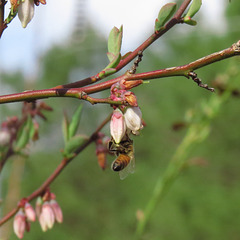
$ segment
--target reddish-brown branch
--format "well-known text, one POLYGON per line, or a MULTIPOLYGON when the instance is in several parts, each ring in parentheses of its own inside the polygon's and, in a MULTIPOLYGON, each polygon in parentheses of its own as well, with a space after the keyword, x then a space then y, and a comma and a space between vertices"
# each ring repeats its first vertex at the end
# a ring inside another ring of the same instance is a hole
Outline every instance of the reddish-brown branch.
POLYGON ((0 39, 2 35, 4 30, 7 26, 4 21, 4 9, 6 2, 5 0, 0 0, 0 39))
POLYGON ((141 73, 137 74, 125 74, 117 78, 104 82, 93 85, 80 88, 64 89, 49 89, 32 91, 28 91, 21 93, 6 95, 0 97, 0 104, 12 102, 25 101, 29 101, 37 99, 53 97, 70 97, 74 98, 83 99, 95 104, 96 103, 121 104, 121 102, 114 102, 109 99, 95 99, 85 95, 90 94, 102 91, 108 89, 115 83, 123 79, 126 80, 148 80, 158 78, 168 77, 175 76, 184 76, 188 78, 191 71, 198 69, 215 62, 235 56, 240 55, 240 40, 229 48, 209 55, 188 64, 180 66, 163 69, 154 71, 141 73))
MULTIPOLYGON (((27 201, 30 201, 42 195, 44 192, 49 186, 59 175, 74 158, 80 153, 90 144, 96 139, 97 135, 98 132, 109 122, 111 115, 109 115, 101 124, 91 136, 88 140, 87 140, 74 152, 74 156, 70 158, 64 158, 62 161, 55 170, 49 177, 39 188, 26 198, 27 201)), ((18 206, 12 210, 7 214, 0 220, 0 226, 2 225, 15 215, 19 209, 19 206, 18 206)))
MULTIPOLYGON (((80 88, 62 89, 51 89, 37 90, 27 91, 20 93, 6 95, 0 96, 0 104, 7 103, 25 101, 32 101, 37 99, 41 99, 53 97, 68 97, 72 98, 83 99, 91 102, 92 103, 88 97, 87 99, 85 94, 89 94, 101 91, 110 88, 112 84, 113 84, 120 80, 122 78, 118 78, 102 83, 97 84, 99 85, 95 85, 87 87, 80 88)), ((103 103, 115 104, 117 105, 122 103, 120 102, 113 101, 110 99, 105 99, 104 101, 100 98, 99 103, 103 103)), ((94 99, 94 103, 98 103, 98 99, 94 99)))
POLYGON ((203 67, 221 60, 229 58, 235 56, 240 55, 240 39, 238 42, 233 44, 231 47, 220 51, 209 55, 190 63, 185 65, 174 67, 148 72, 130 75, 124 79, 127 80, 135 80, 139 79, 146 80, 157 78, 169 77, 174 76, 183 76, 188 77, 189 72, 203 67))
POLYGON ((87 78, 76 82, 63 85, 58 85, 60 86, 53 87, 53 89, 71 88, 78 88, 86 86, 91 84, 95 82, 94 79, 96 79, 96 75, 95 75, 91 77, 89 77, 87 78))

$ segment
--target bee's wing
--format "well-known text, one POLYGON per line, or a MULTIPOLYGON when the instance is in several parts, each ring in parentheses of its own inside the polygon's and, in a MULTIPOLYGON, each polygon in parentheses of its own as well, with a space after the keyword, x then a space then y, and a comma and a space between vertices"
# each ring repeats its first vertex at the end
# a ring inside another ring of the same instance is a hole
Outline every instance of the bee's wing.
POLYGON ((134 156, 132 156, 130 161, 129 163, 123 170, 119 171, 119 175, 121 180, 125 179, 130 173, 134 173, 135 169, 135 160, 134 156))

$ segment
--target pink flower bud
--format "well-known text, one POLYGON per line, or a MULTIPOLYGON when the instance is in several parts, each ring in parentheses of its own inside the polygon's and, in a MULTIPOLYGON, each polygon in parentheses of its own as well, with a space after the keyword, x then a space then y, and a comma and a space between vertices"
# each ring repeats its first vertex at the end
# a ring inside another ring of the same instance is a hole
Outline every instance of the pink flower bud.
POLYGON ((25 1, 20 1, 20 3, 18 7, 18 16, 21 22, 23 28, 25 28, 29 22, 30 22, 34 15, 34 1, 32 0, 23 0, 25 1))
POLYGON ((123 84, 125 80, 121 81, 120 81, 112 85, 110 90, 113 95, 115 93, 119 90, 125 90, 125 85, 123 84))
POLYGON ((124 115, 127 128, 131 130, 133 134, 138 134, 138 131, 143 128, 142 123, 142 115, 141 111, 139 107, 128 107, 124 115))
POLYGON ((124 100, 120 97, 115 96, 117 95, 111 94, 110 98, 114 101, 121 101, 124 100))
POLYGON ((40 215, 39 220, 41 227, 44 232, 48 229, 51 229, 53 227, 55 219, 54 214, 54 213, 49 202, 44 202, 42 206, 42 210, 40 215))
POLYGON ((26 229, 26 217, 21 208, 17 213, 14 218, 13 224, 14 232, 17 236, 18 238, 22 239, 25 231, 26 229))
POLYGON ((50 203, 54 213, 56 221, 59 223, 62 223, 63 221, 63 216, 62 211, 59 205, 56 201, 57 200, 51 200, 50 203))
POLYGON ((126 130, 126 125, 124 119, 124 117, 122 113, 119 109, 115 109, 117 110, 114 110, 112 116, 110 124, 110 131, 113 138, 116 143, 120 143, 121 141, 121 140, 125 134, 126 130))
POLYGON ((34 222, 36 219, 36 215, 34 210, 32 206, 27 202, 26 203, 24 208, 26 216, 28 220, 34 222))

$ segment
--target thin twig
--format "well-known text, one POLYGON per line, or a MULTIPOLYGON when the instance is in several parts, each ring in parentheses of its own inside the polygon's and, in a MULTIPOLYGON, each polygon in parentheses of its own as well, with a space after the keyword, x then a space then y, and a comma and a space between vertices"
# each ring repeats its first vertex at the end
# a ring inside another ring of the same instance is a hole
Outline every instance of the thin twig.
POLYGON ((140 62, 142 61, 143 53, 144 52, 140 51, 138 53, 138 57, 137 58, 134 62, 133 66, 131 68, 128 72, 131 74, 135 74, 136 72, 136 70, 140 62))
MULTIPOLYGON (((108 89, 115 83, 123 79, 126 80, 149 80, 159 78, 177 76, 183 76, 189 79, 189 73, 195 70, 216 62, 235 56, 240 55, 240 39, 238 42, 233 44, 231 47, 209 55, 199 59, 195 61, 185 65, 174 67, 153 71, 136 74, 125 74, 121 76, 111 80, 93 85, 81 88, 63 89, 49 89, 32 91, 28 91, 20 93, 13 94, 0 96, 0 104, 13 102, 26 101, 30 101, 38 99, 54 97, 69 97, 73 98, 84 99, 86 94, 90 94, 102 91, 108 89)), ((109 100, 105 99, 104 102, 105 103, 113 104, 109 98, 109 100)), ((97 99, 94 99, 94 103, 98 103, 97 99)), ((121 102, 115 102, 116 105, 121 104, 121 102)), ((103 103, 103 101, 99 99, 99 103, 103 103)))
MULTIPOLYGON (((81 99, 88 101, 92 104, 101 103, 112 104, 117 105, 122 104, 122 101, 114 101, 108 98, 102 99, 92 98, 86 95, 87 93, 91 93, 96 89, 94 88, 88 87, 85 92, 85 88, 59 89, 53 89, 35 90, 25 91, 21 93, 12 94, 0 96, 0 104, 7 103, 26 101, 30 102, 35 100, 48 98, 55 97, 67 97, 81 99)), ((113 83, 109 82, 106 87, 106 84, 104 84, 104 89, 109 88, 110 88, 113 83)))
MULTIPOLYGON (((188 6, 190 4, 191 0, 184 0, 183 2, 175 14, 172 18, 159 32, 155 32, 149 37, 137 48, 126 57, 126 58, 122 59, 116 68, 115 68, 117 73, 118 72, 136 57, 140 51, 142 52, 160 37, 168 31, 174 26, 179 23, 181 23, 181 19, 182 15, 188 6)), ((100 80, 104 78, 105 77, 99 77, 99 73, 95 75, 87 78, 73 83, 62 85, 61 85, 54 87, 54 89, 78 87, 82 87, 95 83, 100 80)))
POLYGON ((206 66, 213 63, 232 57, 239 55, 240 55, 240 40, 236 43, 235 43, 230 47, 226 49, 214 53, 199 59, 195 61, 185 65, 158 70, 154 71, 141 73, 137 74, 130 75, 124 80, 135 80, 139 79, 146 80, 150 80, 155 78, 159 78, 177 76, 184 76, 188 78, 189 78, 189 72, 206 66))
POLYGON ((196 82, 199 87, 206 89, 212 92, 216 91, 215 90, 215 89, 210 87, 206 84, 203 84, 200 78, 198 78, 196 73, 194 72, 189 72, 189 76, 191 77, 194 82, 196 82))

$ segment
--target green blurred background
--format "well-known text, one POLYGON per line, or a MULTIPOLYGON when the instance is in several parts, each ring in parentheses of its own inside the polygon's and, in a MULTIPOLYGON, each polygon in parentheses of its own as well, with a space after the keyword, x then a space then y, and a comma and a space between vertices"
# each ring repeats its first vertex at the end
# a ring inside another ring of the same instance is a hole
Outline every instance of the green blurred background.
MULTIPOLYGON (((25 234, 24 239, 82 239, 101 239, 108 240, 133 239, 137 223, 136 212, 144 209, 152 194, 156 181, 163 173, 186 132, 186 128, 175 132, 172 127, 174 123, 183 122, 186 111, 197 106, 215 94, 200 88, 193 82, 181 77, 154 80, 135 89, 146 125, 139 137, 134 137, 136 164, 136 172, 121 182, 118 175, 109 169, 114 157, 108 157, 108 167, 104 172, 99 168, 95 154, 95 144, 90 146, 67 167, 51 186, 51 191, 55 193, 64 213, 64 224, 56 224, 52 230, 42 233, 38 222, 32 224, 30 233, 25 234)), ((163 239, 167 240, 186 239, 209 239, 213 240, 240 239, 240 153, 239 98, 233 97, 222 105, 218 115, 211 123, 211 131, 209 137, 189 154, 189 160, 200 159, 203 164, 194 165, 182 172, 169 191, 155 210, 141 239, 163 239)), ((75 81, 94 74, 107 65, 107 40, 95 29, 89 26, 84 39, 78 43, 76 31, 65 45, 54 46, 39 59, 41 74, 38 75, 35 83, 26 82, 21 72, 1 74, 1 85, 12 92, 23 91, 23 89, 40 89, 75 81)), ((15 195, 7 199, 16 207, 16 200, 28 195, 33 191, 51 174, 62 158, 60 151, 63 146, 61 127, 64 110, 70 116, 79 105, 79 101, 71 99, 50 99, 45 102, 54 108, 54 112, 47 114, 48 122, 40 121, 40 141, 32 144, 29 150, 30 155, 28 159, 11 158, 6 165, 1 178, 3 204, 10 187, 15 187, 15 195), (12 173, 17 170, 18 176, 12 173)), ((239 19, 240 1, 232 1, 226 10, 228 28, 225 34, 213 35, 200 24, 195 27, 177 26, 145 51, 138 72, 149 71, 188 63, 216 51, 229 47, 239 39, 239 19), (192 31, 185 31, 190 27, 192 31)), ((112 109, 106 105, 92 106, 85 102, 79 133, 91 134, 112 109)), ((233 67, 237 70, 240 62, 238 56, 206 67, 197 71, 199 77, 211 86, 211 82, 218 77, 228 75, 233 67)), ((19 115, 21 103, 1 106, 1 122, 8 116, 19 115)), ((12 239, 17 239, 11 230, 11 220, 6 226, 6 233, 12 239)), ((105 91, 95 97, 107 97, 110 91, 105 91)), ((235 83, 239 90, 240 79, 235 79, 235 83)), ((109 136, 108 125, 103 131, 109 136)), ((7 210, 3 205, 2 212, 7 210)), ((201 21, 201 14, 197 20, 201 21)))

